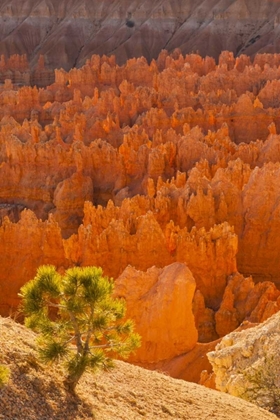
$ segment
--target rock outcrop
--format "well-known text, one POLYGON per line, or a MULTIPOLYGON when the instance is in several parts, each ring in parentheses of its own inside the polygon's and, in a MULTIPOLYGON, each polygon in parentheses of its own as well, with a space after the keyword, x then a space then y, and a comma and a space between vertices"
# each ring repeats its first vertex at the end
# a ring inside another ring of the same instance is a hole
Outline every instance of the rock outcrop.
POLYGON ((262 324, 240 332, 234 332, 225 336, 212 352, 208 353, 207 355, 212 365, 216 377, 215 381, 217 389, 253 402, 260 406, 278 414, 280 413, 279 400, 279 379, 280 375, 279 366, 279 320, 280 316, 279 312, 262 324))
POLYGON ((249 278, 245 278, 239 274, 234 274, 228 279, 228 283, 224 293, 223 299, 219 309, 215 314, 215 318, 216 332, 220 337, 224 336, 234 330, 245 321, 254 323, 259 322, 263 322, 274 314, 280 310, 280 292, 273 283, 267 281, 258 283, 255 285, 251 277, 249 278))
POLYGON ((84 176, 82 173, 76 172, 70 177, 60 182, 55 189, 54 194, 53 202, 55 206, 54 218, 58 223, 61 228, 63 237, 65 234, 68 238, 73 233, 75 233, 82 222, 83 216, 83 205, 85 201, 93 201, 93 184, 91 178, 84 176))
POLYGON ((162 269, 152 267, 146 273, 140 272, 129 266, 125 270, 116 282, 115 294, 119 297, 123 297, 126 301, 127 305, 127 316, 135 321, 138 331, 142 337, 142 343, 141 347, 135 354, 130 357, 131 361, 148 367, 159 362, 169 360, 179 355, 186 353, 194 348, 197 342, 198 337, 191 306, 194 293, 196 286, 195 281, 190 271, 185 264, 179 263, 174 263, 162 269))

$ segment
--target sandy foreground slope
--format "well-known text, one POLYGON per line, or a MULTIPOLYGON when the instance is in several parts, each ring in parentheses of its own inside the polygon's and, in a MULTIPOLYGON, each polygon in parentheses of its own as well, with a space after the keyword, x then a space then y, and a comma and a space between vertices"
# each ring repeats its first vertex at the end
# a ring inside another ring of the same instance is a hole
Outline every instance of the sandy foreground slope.
POLYGON ((165 419, 169 418, 178 419, 203 420, 209 419, 230 420, 260 420, 277 419, 274 415, 267 412, 240 399, 199 386, 195 384, 173 379, 156 372, 152 372, 121 362, 116 362, 116 369, 108 373, 100 373, 96 375, 86 374, 78 387, 76 399, 66 394, 63 388, 62 381, 63 377, 61 370, 40 366, 36 361, 34 355, 34 343, 35 335, 24 327, 7 318, 0 318, 0 335, 1 363, 9 366, 12 373, 8 386, 0 391, 0 419, 13 420, 86 419, 108 420, 113 419, 131 420, 136 419, 165 419))

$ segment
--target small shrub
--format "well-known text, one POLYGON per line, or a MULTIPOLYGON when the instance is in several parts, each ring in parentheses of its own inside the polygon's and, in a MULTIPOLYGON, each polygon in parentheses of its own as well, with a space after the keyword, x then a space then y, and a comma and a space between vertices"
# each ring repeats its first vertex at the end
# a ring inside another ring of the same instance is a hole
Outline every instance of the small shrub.
POLYGON ((130 20, 127 20, 126 22, 126 26, 129 28, 133 28, 135 25, 134 21, 130 20))
POLYGON ((280 369, 278 364, 273 356, 265 356, 252 366, 246 372, 241 372, 246 384, 246 389, 240 396, 240 397, 272 412, 280 415, 280 369))
POLYGON ((6 385, 9 379, 10 375, 10 371, 8 367, 1 365, 0 366, 0 388, 1 388, 6 385))

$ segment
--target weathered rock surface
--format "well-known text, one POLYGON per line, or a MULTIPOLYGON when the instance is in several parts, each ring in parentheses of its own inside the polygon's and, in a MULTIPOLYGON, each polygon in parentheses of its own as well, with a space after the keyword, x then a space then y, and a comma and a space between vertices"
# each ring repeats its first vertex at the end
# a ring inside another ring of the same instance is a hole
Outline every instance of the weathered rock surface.
POLYGON ((53 264, 62 269, 67 265, 67 261, 64 256, 63 245, 60 228, 51 216, 47 221, 43 222, 37 219, 35 215, 29 210, 24 210, 18 223, 12 223, 6 216, 0 228, 1 244, 1 249, 0 262, 2 267, 2 271, 0 285, 0 309, 1 313, 8 315, 15 312, 20 300, 18 295, 20 287, 27 281, 34 277, 34 267, 44 264, 53 264))
MULTIPOLYGON (((35 66, 41 53, 45 56, 46 64, 53 69, 63 67, 67 69, 84 64, 86 59, 93 54, 116 54, 118 63, 122 63, 128 58, 144 56, 149 60, 156 58, 164 47, 170 52, 179 47, 183 53, 198 52, 203 56, 208 55, 218 58, 221 51, 230 50, 236 55, 246 54, 251 55, 262 52, 273 53, 280 51, 280 46, 277 34, 279 24, 280 8, 278 1, 263 0, 256 8, 254 0, 213 1, 209 0, 188 1, 157 0, 152 2, 140 0, 133 1, 121 0, 116 1, 106 0, 95 2, 88 0, 57 1, 53 0, 44 0, 40 2, 33 0, 13 0, 12 3, 1 0, 0 33, 0 54, 7 56, 14 54, 26 54, 29 61, 35 66)), ((222 60, 232 67, 232 60, 222 60)))
POLYGON ((83 214, 83 205, 85 201, 93 201, 93 186, 91 178, 85 176, 81 173, 76 172, 70 177, 60 182, 55 189, 53 202, 56 208, 53 214, 55 219, 61 228, 63 237, 65 234, 68 238, 73 233, 75 233, 82 222, 83 214))
POLYGON ((130 360, 139 364, 148 366, 170 359, 187 352, 193 349, 197 342, 198 337, 191 305, 196 286, 195 281, 190 271, 185 264, 179 263, 174 263, 162 269, 154 267, 150 268, 146 273, 140 272, 129 266, 116 281, 115 295, 125 298, 127 305, 127 316, 135 321, 138 331, 142 337, 142 343, 141 347, 135 354, 130 357, 130 360))
POLYGON ((245 278, 241 275, 237 273, 229 277, 227 286, 224 293, 223 300, 218 311, 216 312, 215 317, 216 332, 221 337, 236 329, 244 321, 255 323, 256 322, 262 322, 280 310, 280 292, 272 282, 261 282, 255 285, 252 278, 245 278))
POLYGON ((215 380, 217 389, 235 396, 243 398, 255 403, 260 406, 278 414, 280 413, 279 400, 279 385, 280 371, 279 364, 280 324, 279 322, 280 314, 277 313, 262 324, 240 332, 234 332, 225 336, 212 352, 208 353, 207 355, 213 367, 216 378, 215 380))

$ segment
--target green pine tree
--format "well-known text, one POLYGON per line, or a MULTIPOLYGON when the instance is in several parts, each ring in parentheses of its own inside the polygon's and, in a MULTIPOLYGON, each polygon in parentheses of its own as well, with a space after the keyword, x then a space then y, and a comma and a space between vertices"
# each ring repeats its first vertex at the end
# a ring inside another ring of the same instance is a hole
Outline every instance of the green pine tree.
POLYGON ((38 339, 38 350, 40 360, 46 363, 53 362, 64 362, 67 373, 65 384, 70 391, 74 392, 76 386, 81 377, 86 370, 107 369, 113 366, 112 357, 118 356, 125 358, 135 349, 140 346, 140 336, 133 332, 134 326, 131 320, 123 320, 126 307, 124 300, 114 298, 112 295, 114 287, 113 281, 104 276, 101 268, 91 267, 75 267, 67 270, 63 276, 58 273, 53 265, 40 266, 34 279, 25 284, 21 289, 22 305, 25 316, 25 325, 40 333, 38 339))

